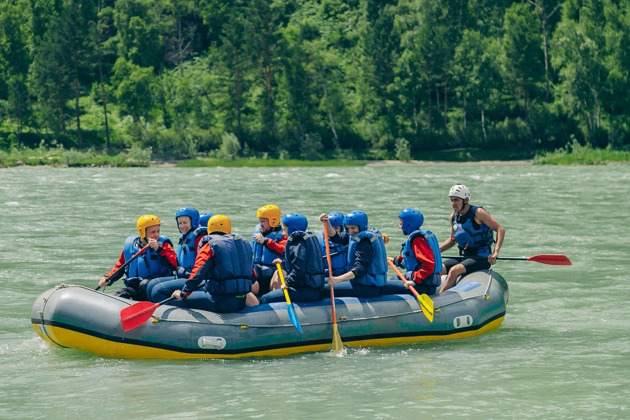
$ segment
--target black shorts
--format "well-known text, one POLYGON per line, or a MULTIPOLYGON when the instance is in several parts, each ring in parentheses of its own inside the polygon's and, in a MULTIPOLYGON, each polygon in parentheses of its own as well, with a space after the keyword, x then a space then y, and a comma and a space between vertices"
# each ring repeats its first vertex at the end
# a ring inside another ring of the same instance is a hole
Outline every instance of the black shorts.
POLYGON ((451 259, 442 260, 447 272, 454 266, 460 263, 464 266, 466 270, 466 274, 476 271, 487 269, 490 269, 491 265, 486 258, 468 258, 463 260, 451 259))

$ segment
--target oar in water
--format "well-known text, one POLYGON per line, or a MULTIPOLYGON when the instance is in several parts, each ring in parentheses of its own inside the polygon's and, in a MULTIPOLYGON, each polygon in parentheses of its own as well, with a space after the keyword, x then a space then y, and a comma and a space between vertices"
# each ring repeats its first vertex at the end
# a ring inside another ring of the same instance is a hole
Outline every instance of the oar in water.
MULTIPOLYGON (((149 245, 146 245, 141 249, 128 260, 120 267, 110 276, 106 279, 108 283, 112 278, 113 278, 121 274, 132 261, 133 261, 148 249, 149 245)), ((101 287, 100 285, 94 289, 98 291, 101 287)))
MULTIPOLYGON (((334 288, 330 284, 330 291, 331 305, 333 328, 332 347, 332 351, 337 354, 341 354, 344 349, 338 330, 335 306, 334 288)), ((325 247, 327 262, 329 270, 329 276, 332 277, 333 273, 330 254, 329 237, 327 228, 327 224, 328 223, 324 222, 324 237, 325 247)))
MULTIPOLYGON (((296 314, 287 289, 283 287, 284 294, 287 304, 288 317, 291 322, 300 333, 300 334, 304 334, 303 333, 302 329, 296 314)), ((280 264, 276 263, 277 270, 282 286, 286 285, 282 269, 280 264)))
MULTIPOLYGON (((420 295, 413 286, 409 286, 409 288, 419 301, 423 313, 428 320, 432 323, 434 316, 434 303, 428 295, 424 294, 420 295)), ((403 275, 393 263, 392 261, 388 260, 388 264, 392 267, 400 279, 405 283, 406 279, 403 275)))
MULTIPOLYGON (((560 254, 541 254, 528 257, 498 257, 497 260, 527 261, 530 261, 550 265, 573 265, 569 258, 564 255, 560 254)), ((444 256, 443 254, 442 258, 445 259, 447 258, 461 260, 472 258, 473 259, 480 259, 487 260, 487 257, 469 256, 444 256)))

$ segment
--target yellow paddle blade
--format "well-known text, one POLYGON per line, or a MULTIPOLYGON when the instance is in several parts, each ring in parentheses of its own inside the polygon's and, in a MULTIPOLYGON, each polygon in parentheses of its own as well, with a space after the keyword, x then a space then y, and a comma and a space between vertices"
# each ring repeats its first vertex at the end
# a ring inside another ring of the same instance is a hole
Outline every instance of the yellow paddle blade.
POLYGON ((342 341, 337 328, 337 324, 333 324, 333 336, 332 347, 329 353, 329 356, 333 357, 343 357, 347 355, 347 349, 343 345, 342 341))
POLYGON ((344 348, 341 338, 339 334, 338 329, 336 324, 334 324, 333 327, 333 333, 332 350, 336 352, 341 352, 344 348))
POLYGON ((426 317, 432 324, 434 315, 434 303, 430 297, 427 294, 417 295, 423 313, 426 317))

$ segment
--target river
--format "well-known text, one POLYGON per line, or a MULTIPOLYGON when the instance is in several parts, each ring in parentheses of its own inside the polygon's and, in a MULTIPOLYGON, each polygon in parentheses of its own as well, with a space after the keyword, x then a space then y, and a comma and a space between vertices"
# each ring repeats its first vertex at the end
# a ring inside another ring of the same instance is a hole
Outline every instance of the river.
POLYGON ((109 168, 13 168, 0 170, 0 297, 0 419, 123 418, 127 419, 214 418, 345 418, 388 419, 454 417, 491 418, 630 418, 630 306, 628 225, 622 214, 630 209, 629 166, 532 166, 525 164, 432 164, 344 168, 167 168, 131 169, 109 168), (573 266, 553 266, 524 261, 499 261, 494 267, 510 284, 510 296, 505 321, 499 329, 476 338, 380 348, 350 349, 346 357, 334 358, 323 352, 280 358, 186 361, 105 359, 68 349, 51 348, 33 332, 30 321, 30 307, 41 292, 64 282, 92 287, 114 265, 126 236, 134 234, 136 217, 149 212, 162 218, 162 234, 179 237, 173 213, 184 205, 230 216, 235 234, 250 235, 260 206, 274 202, 285 212, 300 212, 307 216, 313 230, 321 228, 316 216, 325 211, 363 209, 369 216, 370 224, 390 235, 389 255, 397 255, 404 235, 397 229, 397 214, 403 207, 416 207, 425 214, 424 228, 434 231, 440 242, 449 234, 449 187, 462 182, 472 190, 472 203, 482 205, 507 229, 502 257, 523 257, 554 252, 571 258, 573 266))

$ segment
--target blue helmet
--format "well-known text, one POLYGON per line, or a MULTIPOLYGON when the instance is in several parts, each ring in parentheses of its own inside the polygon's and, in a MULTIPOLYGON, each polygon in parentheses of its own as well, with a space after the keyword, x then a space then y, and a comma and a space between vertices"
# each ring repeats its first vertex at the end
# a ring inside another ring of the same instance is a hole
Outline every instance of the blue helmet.
POLYGON ((281 220, 282 223, 287 226, 288 230, 288 235, 290 235, 296 231, 306 231, 308 226, 308 222, 306 217, 300 214, 294 213, 290 213, 283 216, 281 220))
POLYGON ((419 211, 415 209, 411 208, 406 208, 399 212, 399 217, 402 221, 402 230, 405 235, 409 234, 417 230, 422 226, 424 219, 423 214, 419 211))
POLYGON ((200 215, 199 220, 199 227, 207 227, 208 221, 214 214, 212 213, 204 213, 200 215))
POLYGON ((190 218, 191 220, 191 225, 193 229, 197 228, 199 224, 199 213, 197 209, 193 207, 183 207, 176 211, 175 218, 177 223, 177 218, 181 216, 186 216, 190 218))
POLYGON ((344 225, 359 225, 359 232, 367 230, 368 218, 365 212, 359 210, 355 210, 346 214, 343 220, 344 225))
POLYGON ((342 213, 338 211, 329 212, 327 216, 330 224, 332 227, 341 226, 343 227, 343 223, 344 217, 343 213, 342 213))

